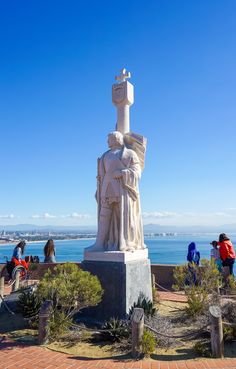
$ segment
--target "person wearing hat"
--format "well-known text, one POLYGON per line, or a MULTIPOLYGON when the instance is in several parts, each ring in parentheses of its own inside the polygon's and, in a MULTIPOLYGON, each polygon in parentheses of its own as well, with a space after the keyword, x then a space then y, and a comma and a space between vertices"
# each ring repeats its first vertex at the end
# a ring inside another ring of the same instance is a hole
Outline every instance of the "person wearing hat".
POLYGON ((210 243, 214 246, 218 244, 219 248, 220 257, 222 261, 222 266, 225 267, 225 266, 229 267, 229 271, 232 276, 233 274, 233 268, 235 260, 235 253, 233 245, 228 236, 224 233, 223 233, 219 235, 219 241, 212 241, 212 243, 210 243))

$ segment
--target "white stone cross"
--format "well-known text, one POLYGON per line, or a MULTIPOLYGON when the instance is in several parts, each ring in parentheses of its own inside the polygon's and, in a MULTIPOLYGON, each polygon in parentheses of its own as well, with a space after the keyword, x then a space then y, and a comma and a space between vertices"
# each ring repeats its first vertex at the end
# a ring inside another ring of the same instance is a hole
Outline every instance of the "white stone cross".
POLYGON ((115 80, 119 81, 120 82, 126 82, 124 81, 128 78, 131 78, 131 73, 126 71, 126 70, 124 67, 121 71, 121 74, 119 76, 115 76, 115 80))

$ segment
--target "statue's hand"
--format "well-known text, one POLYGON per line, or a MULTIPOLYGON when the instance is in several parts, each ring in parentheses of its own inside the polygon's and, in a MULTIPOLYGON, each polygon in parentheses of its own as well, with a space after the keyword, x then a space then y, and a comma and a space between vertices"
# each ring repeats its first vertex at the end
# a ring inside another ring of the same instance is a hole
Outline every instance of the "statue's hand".
POLYGON ((122 177, 122 172, 119 170, 113 172, 113 177, 114 179, 118 179, 122 177))

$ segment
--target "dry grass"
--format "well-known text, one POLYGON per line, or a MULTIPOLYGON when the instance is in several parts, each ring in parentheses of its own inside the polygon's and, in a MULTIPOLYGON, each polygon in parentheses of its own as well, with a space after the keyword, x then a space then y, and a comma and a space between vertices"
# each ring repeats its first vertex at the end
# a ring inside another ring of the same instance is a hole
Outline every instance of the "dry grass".
MULTIPOLYGON (((81 334, 80 329, 66 336, 63 340, 46 345, 45 347, 52 350, 62 352, 79 357, 95 359, 103 358, 126 359, 130 359, 130 352, 127 348, 127 343, 111 344, 92 339, 91 333, 87 333, 81 334)), ((173 335, 182 335, 190 331, 196 331, 204 323, 199 320, 191 320, 184 315, 184 309, 187 303, 167 301, 162 301, 158 306, 158 317, 157 322, 162 320, 166 322, 166 326, 160 324, 158 330, 166 330, 167 326, 169 332, 173 335)), ((178 339, 171 341, 169 347, 157 347, 156 352, 150 357, 155 360, 182 360, 199 357, 194 350, 194 345, 198 342, 202 340, 202 336, 196 339, 190 337, 185 339, 178 339)), ((0 316, 0 326, 1 328, 0 335, 3 334, 11 339, 30 344, 37 344, 37 332, 34 330, 25 329, 25 323, 18 314, 13 318, 3 312, 0 316)), ((236 342, 225 345, 225 357, 236 357, 236 342)))

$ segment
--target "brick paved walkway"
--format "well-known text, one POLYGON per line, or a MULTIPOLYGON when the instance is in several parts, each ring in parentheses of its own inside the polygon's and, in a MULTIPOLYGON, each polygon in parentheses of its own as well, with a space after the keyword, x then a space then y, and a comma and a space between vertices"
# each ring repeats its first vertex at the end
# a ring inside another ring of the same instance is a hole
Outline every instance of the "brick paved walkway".
POLYGON ((186 296, 185 295, 180 293, 176 293, 161 291, 158 290, 158 293, 160 297, 160 300, 163 300, 177 302, 186 302, 187 300, 186 296))
POLYGON ((42 347, 18 345, 16 342, 4 341, 0 345, 0 369, 67 369, 71 368, 76 369, 232 369, 236 369, 236 359, 213 359, 170 361, 145 360, 135 361, 128 361, 101 359, 103 360, 83 358, 66 354, 56 352, 48 350, 42 347))

